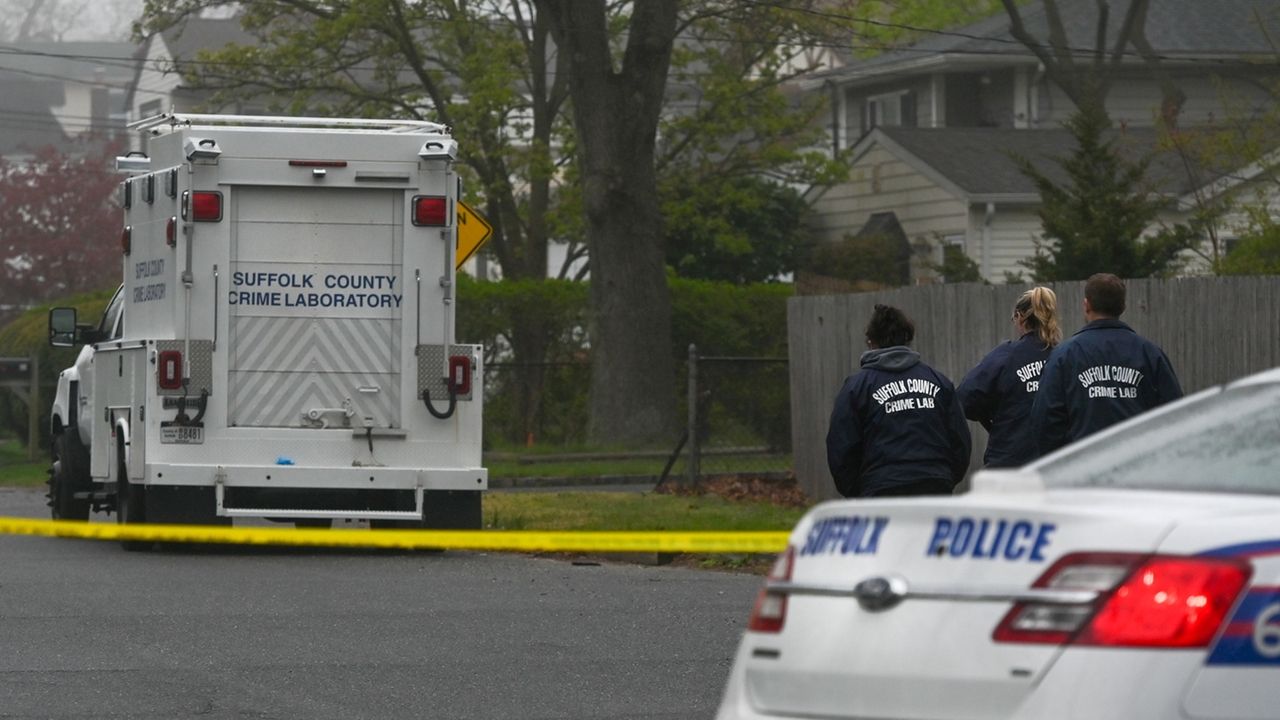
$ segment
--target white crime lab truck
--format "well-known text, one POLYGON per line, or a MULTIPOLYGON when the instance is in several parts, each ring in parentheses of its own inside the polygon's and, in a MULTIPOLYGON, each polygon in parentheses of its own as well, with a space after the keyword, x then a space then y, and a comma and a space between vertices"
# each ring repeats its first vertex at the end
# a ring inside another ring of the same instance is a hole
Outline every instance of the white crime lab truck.
POLYGON ((119 158, 125 221, 121 236, 123 283, 97 325, 78 325, 74 308, 57 308, 50 313, 50 342, 61 347, 84 344, 75 366, 61 373, 52 413, 53 453, 49 494, 53 518, 87 520, 91 511, 115 511, 119 522, 229 524, 236 516, 291 521, 301 526, 326 526, 336 519, 364 519, 374 527, 479 529, 487 472, 481 465, 481 350, 454 342, 457 206, 456 142, 441 124, 414 121, 164 114, 131 125, 146 137, 147 156, 119 158))

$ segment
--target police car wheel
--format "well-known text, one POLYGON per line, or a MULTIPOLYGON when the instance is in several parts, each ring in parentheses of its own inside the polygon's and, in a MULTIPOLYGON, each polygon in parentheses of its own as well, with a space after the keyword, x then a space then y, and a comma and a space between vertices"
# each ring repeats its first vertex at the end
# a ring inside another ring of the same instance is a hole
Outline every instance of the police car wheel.
POLYGON ((88 452, 79 441, 78 433, 73 428, 56 436, 53 441, 53 452, 54 456, 49 473, 49 502, 52 518, 56 520, 68 520, 87 521, 90 514, 90 502, 86 499, 76 499, 73 494, 90 490, 87 469, 88 452))

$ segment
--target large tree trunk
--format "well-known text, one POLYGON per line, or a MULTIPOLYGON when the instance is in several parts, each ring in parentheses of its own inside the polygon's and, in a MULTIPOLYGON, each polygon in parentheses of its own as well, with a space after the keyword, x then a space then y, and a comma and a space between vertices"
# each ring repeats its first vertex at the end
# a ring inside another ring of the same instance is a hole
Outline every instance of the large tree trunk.
POLYGON ((553 34, 562 53, 567 53, 573 115, 578 138, 590 259, 591 338, 592 368, 589 432, 594 442, 640 444, 671 440, 676 397, 674 360, 671 350, 671 310, 663 257, 661 219, 654 166, 657 127, 676 28, 677 0, 647 0, 634 4, 627 35, 627 46, 620 70, 615 71, 610 51, 605 3, 601 0, 538 0, 538 7, 551 19, 553 34))

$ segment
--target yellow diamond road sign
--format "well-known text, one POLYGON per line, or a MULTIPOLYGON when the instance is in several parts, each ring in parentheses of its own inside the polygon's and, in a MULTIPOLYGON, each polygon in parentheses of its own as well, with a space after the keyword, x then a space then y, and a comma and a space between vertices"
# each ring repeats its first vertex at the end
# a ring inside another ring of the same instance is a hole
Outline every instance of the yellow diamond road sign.
POLYGON ((458 201, 456 209, 457 225, 456 260, 456 267, 460 268, 493 234, 493 228, 481 214, 462 201, 458 201))

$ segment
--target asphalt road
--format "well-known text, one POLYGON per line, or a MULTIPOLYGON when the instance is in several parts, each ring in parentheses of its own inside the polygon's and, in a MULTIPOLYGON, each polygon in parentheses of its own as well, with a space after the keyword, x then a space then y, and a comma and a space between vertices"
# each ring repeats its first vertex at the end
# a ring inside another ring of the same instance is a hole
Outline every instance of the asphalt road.
MULTIPOLYGON (((126 554, 116 543, 0 536, 0 718, 708 718, 713 716, 759 577, 625 564, 576 565, 568 559, 458 552, 440 554, 242 547, 126 554)), ((33 491, 0 490, 0 515, 44 516, 43 498, 33 491)))

